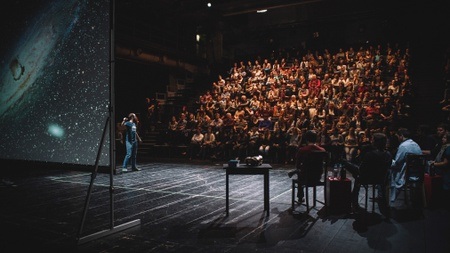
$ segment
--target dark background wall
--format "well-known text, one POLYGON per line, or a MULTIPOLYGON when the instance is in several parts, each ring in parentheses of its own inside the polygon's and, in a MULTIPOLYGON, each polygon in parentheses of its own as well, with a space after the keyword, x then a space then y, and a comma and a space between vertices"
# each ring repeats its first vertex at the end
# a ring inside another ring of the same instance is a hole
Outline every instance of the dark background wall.
POLYGON ((166 86, 169 82, 169 77, 170 69, 166 67, 156 64, 147 64, 138 62, 123 60, 118 60, 116 63, 115 84, 116 106, 116 113, 120 119, 125 116, 130 112, 135 112, 139 113, 143 108, 146 97, 154 98, 156 92, 165 92, 166 86))

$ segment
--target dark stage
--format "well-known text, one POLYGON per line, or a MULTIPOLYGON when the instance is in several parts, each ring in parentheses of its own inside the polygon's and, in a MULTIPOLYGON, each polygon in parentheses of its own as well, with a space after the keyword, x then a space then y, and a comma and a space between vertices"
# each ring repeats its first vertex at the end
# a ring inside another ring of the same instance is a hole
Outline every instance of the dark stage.
MULTIPOLYGON (((138 219, 141 225, 79 245, 76 240, 92 172, 48 169, 13 168, 24 172, 4 175, 0 195, 2 202, 0 252, 20 252, 27 250, 38 252, 233 252, 450 252, 450 211, 443 207, 421 208, 413 206, 405 206, 402 194, 390 209, 390 219, 382 215, 376 205, 375 213, 324 215, 325 208, 320 204, 308 214, 303 213, 305 206, 298 207, 299 214, 291 214, 291 182, 286 173, 291 168, 276 166, 270 170, 270 212, 267 217, 263 207, 263 175, 230 175, 230 214, 225 216, 225 172, 220 164, 141 163, 141 171, 118 174, 113 177, 115 189, 114 200, 114 227, 138 219)), ((96 177, 82 236, 93 234, 110 228, 110 174, 99 173, 96 177)), ((323 200, 323 188, 319 187, 318 198, 323 200)), ((360 203, 364 204, 364 190, 360 191, 360 203)))

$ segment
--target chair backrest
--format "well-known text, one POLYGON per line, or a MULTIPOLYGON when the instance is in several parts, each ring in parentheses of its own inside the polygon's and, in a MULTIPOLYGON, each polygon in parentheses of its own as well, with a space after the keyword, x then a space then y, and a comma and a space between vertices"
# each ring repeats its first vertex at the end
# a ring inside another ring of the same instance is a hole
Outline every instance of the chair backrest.
POLYGON ((359 174, 360 183, 364 185, 367 184, 381 184, 386 183, 388 172, 390 168, 392 162, 392 158, 390 154, 385 151, 374 150, 367 153, 366 154, 360 166, 360 176, 359 174))
POLYGON ((330 145, 326 146, 327 153, 328 152, 329 152, 330 160, 330 164, 332 165, 338 163, 339 163, 340 160, 345 157, 345 150, 343 145, 330 145))
POLYGON ((321 176, 325 174, 326 177, 326 161, 328 157, 328 152, 324 151, 311 151, 305 158, 301 166, 303 172, 304 177, 303 179, 306 185, 316 185, 324 182, 323 180, 321 183, 321 176))
POLYGON ((426 168, 427 160, 427 155, 421 154, 408 154, 406 157, 405 182, 410 183, 420 183, 424 181, 424 176, 426 168))

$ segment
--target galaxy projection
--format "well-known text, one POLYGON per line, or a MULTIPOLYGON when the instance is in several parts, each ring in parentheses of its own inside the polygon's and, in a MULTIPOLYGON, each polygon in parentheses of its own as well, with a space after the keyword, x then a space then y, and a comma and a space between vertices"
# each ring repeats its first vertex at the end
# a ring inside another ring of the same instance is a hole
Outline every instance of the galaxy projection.
MULTIPOLYGON (((88 165, 94 165, 105 123, 108 118, 110 74, 110 0, 19 0, 9 2, 0 12, 2 38, 0 44, 0 131, 2 138, 0 145, 0 158, 5 159, 41 161, 88 165)), ((99 165, 109 165, 109 138, 107 135, 99 165)))

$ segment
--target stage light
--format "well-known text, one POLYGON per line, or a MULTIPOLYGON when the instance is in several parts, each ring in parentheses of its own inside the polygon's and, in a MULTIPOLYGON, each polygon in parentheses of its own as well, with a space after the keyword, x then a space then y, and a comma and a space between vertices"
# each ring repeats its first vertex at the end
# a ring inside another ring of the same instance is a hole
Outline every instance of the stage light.
POLYGON ((267 12, 267 9, 260 9, 262 10, 257 10, 257 13, 263 13, 267 12))
POLYGON ((213 6, 212 5, 211 2, 208 2, 207 5, 209 7, 213 6))
POLYGON ((200 34, 197 34, 196 37, 196 41, 199 42, 201 37, 200 34))

